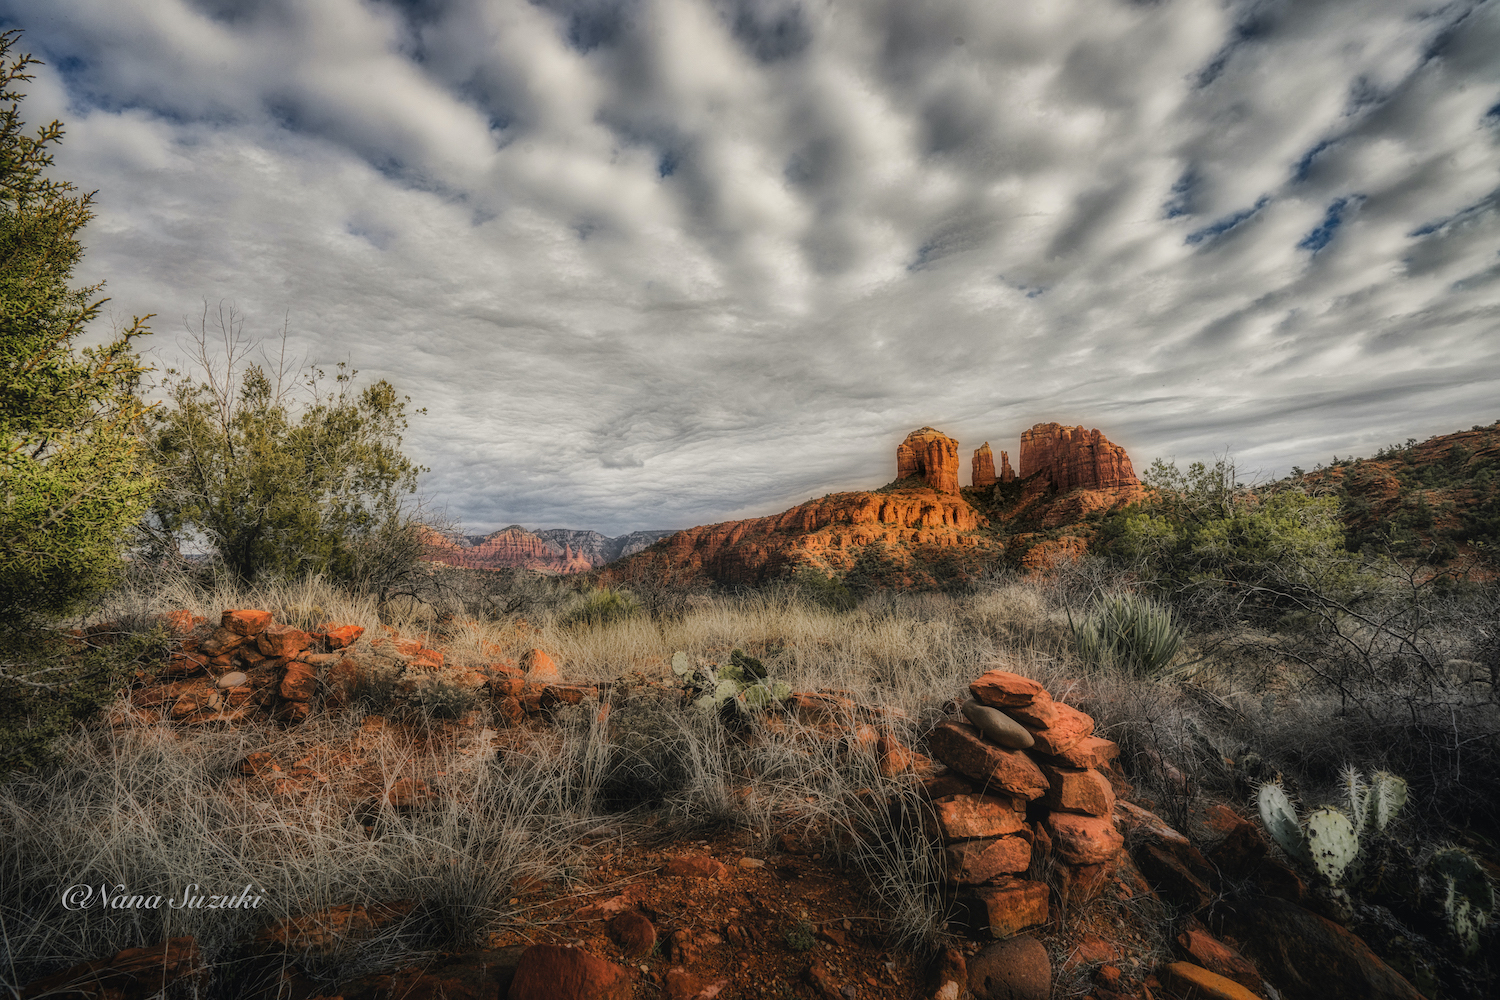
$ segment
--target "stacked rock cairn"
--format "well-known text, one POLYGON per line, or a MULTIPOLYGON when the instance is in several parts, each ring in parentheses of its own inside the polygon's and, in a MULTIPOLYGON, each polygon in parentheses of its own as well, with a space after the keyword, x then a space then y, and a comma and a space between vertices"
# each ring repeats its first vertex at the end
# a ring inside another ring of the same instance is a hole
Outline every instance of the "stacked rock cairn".
POLYGON ((1055 865, 1053 877, 1065 907, 1080 904, 1095 894, 1124 845, 1114 820, 1115 788, 1107 774, 1119 750, 1113 742, 1093 736, 1094 722, 1087 714, 1053 699, 1038 682, 997 668, 985 673, 968 686, 972 697, 961 706, 966 721, 943 722, 928 736, 928 750, 946 769, 925 779, 935 836, 941 840, 949 882, 957 888, 975 926, 1002 938, 1049 920, 1048 884, 1023 877, 1048 857, 1055 865))

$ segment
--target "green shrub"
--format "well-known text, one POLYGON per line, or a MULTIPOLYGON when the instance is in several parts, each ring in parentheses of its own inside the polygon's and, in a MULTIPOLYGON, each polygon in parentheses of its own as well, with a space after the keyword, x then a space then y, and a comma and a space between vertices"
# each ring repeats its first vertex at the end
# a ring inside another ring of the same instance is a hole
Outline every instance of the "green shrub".
POLYGON ((799 921, 795 924, 787 926, 784 930, 783 935, 788 947, 797 952, 806 952, 813 949, 815 942, 814 933, 815 929, 811 923, 804 919, 799 921))
POLYGON ((413 694, 412 700, 427 717, 437 719, 457 719, 477 704, 478 696, 473 689, 458 683, 441 673, 422 677, 413 694))
POLYGON ((804 597, 819 605, 834 611, 843 612, 854 610, 858 604, 856 596, 842 580, 835 576, 827 575, 809 566, 802 566, 789 579, 793 587, 804 597))
POLYGON ((1170 609, 1142 596, 1127 593, 1106 597, 1096 611, 1087 616, 1075 629, 1075 644, 1080 657, 1091 666, 1115 666, 1137 676, 1157 675, 1166 668, 1176 654, 1182 638, 1174 623, 1170 609))
POLYGON ((562 616, 558 623, 564 627, 602 627, 631 618, 640 611, 640 604, 630 592, 623 589, 604 587, 589 593, 585 598, 562 616))

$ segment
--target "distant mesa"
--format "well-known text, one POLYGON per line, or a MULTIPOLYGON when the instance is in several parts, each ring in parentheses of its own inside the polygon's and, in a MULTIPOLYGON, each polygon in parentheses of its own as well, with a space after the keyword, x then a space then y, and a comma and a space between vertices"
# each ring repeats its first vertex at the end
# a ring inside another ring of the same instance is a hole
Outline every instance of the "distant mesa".
POLYGON ((958 473, 959 462, 958 442, 931 427, 924 427, 909 434, 897 449, 897 480, 920 479, 937 492, 957 494, 959 490, 958 473))

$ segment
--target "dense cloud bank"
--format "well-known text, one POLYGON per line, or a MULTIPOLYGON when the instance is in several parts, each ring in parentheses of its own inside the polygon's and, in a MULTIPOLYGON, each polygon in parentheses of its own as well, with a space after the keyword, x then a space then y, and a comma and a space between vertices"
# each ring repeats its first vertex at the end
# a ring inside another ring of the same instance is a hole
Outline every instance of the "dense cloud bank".
POLYGON ((518 521, 622 532, 774 511, 815 494, 885 482, 906 431, 931 423, 971 447, 1012 448, 1023 427, 1050 419, 1102 427, 1144 467, 1155 454, 1188 460, 1226 451, 1266 474, 1500 418, 1500 1, 878 0, 851 4, 762 0, 0 0, 0 17, 45 61, 24 109, 68 124, 58 174, 100 191, 83 278, 107 277, 117 313, 155 312, 164 360, 208 301, 233 300, 253 335, 272 335, 288 316, 294 347, 325 363, 348 357, 366 374, 389 377, 426 410, 407 439, 430 471, 424 488, 475 532, 518 521))

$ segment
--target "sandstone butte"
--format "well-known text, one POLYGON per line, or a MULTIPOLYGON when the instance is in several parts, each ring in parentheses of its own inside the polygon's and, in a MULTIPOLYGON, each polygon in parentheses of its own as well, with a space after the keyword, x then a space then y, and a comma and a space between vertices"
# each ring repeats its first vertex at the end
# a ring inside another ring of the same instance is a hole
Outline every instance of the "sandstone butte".
POLYGON ((1060 492, 1082 489, 1095 489, 1132 486, 1138 483, 1130 461, 1124 450, 1108 441, 1098 429, 1087 430, 1081 426, 1069 428, 1056 423, 1046 423, 1033 426, 1021 434, 1019 477, 1023 480, 1043 471, 1048 484, 1060 492))
POLYGON ((919 478, 937 492, 957 495, 960 489, 958 480, 959 454, 957 441, 930 427, 924 427, 909 434, 897 449, 897 480, 919 478))
MULTIPOLYGON (((681 531, 640 553, 604 568, 604 581, 626 581, 644 576, 683 585, 706 578, 729 584, 760 583, 800 565, 830 574, 852 569, 869 546, 883 545, 885 556, 917 578, 914 555, 928 561, 946 556, 975 568, 1002 558, 1009 543, 1026 550, 1031 531, 1081 523, 1089 513, 1123 506, 1144 493, 1126 453, 1098 431, 1052 423, 1033 426, 1021 436, 1021 494, 1000 494, 998 486, 1019 480, 1003 450, 998 477, 988 441, 973 453, 971 472, 977 487, 963 493, 958 487, 958 442, 930 426, 911 432, 897 448, 896 482, 880 491, 831 494, 773 516, 701 526, 681 531), (1024 533, 986 530, 993 524, 1024 533)), ((1055 558, 1084 550, 1086 541, 1074 538, 1075 548, 1046 553, 1026 566, 1045 570, 1055 558)))
POLYGON ((594 568, 594 563, 583 553, 574 551, 567 545, 560 546, 518 526, 511 526, 487 536, 478 544, 464 547, 437 532, 429 532, 426 540, 428 547, 428 560, 466 568, 487 569, 518 567, 550 573, 584 572, 594 568))

